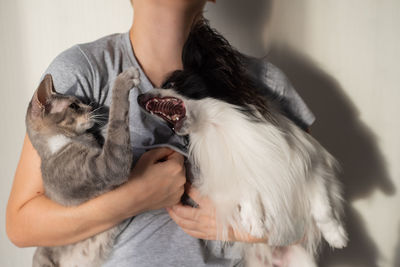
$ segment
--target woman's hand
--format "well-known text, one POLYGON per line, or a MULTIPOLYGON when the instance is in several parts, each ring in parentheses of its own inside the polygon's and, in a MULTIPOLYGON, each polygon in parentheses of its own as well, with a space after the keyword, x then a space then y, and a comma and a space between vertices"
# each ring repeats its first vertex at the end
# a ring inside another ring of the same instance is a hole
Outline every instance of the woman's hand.
MULTIPOLYGON (((180 204, 175 205, 170 208, 166 208, 172 219, 188 234, 196 238, 208 240, 218 240, 218 233, 221 233, 221 229, 218 229, 215 214, 215 208, 212 202, 208 198, 201 196, 197 190, 191 186, 187 186, 186 192, 190 197, 193 200, 198 204, 198 207, 194 208, 180 204)), ((228 232, 228 237, 226 241, 236 241, 252 243, 266 242, 268 238, 256 238, 242 231, 229 227, 228 232)))
POLYGON ((137 214, 138 202, 132 199, 133 194, 138 195, 137 191, 140 190, 140 194, 141 212, 148 210, 152 210, 169 207, 179 203, 184 191, 184 186, 186 182, 184 159, 183 155, 168 148, 157 148, 145 152, 140 158, 131 172, 131 177, 129 181, 116 190, 120 191, 121 198, 126 200, 119 201, 118 206, 125 218, 131 217, 137 214))

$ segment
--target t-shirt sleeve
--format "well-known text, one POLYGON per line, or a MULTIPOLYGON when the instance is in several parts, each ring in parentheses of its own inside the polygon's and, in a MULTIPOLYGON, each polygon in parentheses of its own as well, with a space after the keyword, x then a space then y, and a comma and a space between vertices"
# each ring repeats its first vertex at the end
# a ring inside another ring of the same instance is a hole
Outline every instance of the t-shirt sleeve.
POLYGON ((77 44, 58 55, 51 63, 42 77, 43 80, 44 75, 48 74, 52 75, 55 91, 61 94, 72 95, 82 98, 82 100, 90 102, 93 101, 98 102, 93 92, 94 84, 93 85, 94 77, 93 69, 87 57, 79 47, 77 44))
POLYGON ((315 120, 315 116, 298 93, 285 74, 277 67, 265 59, 250 59, 249 67, 252 74, 256 80, 258 86, 262 93, 271 96, 279 102, 284 113, 298 125, 304 129, 306 129, 313 124, 315 120))
POLYGON ((308 127, 315 121, 315 116, 297 92, 287 77, 280 69, 269 62, 265 61, 265 67, 266 69, 264 77, 264 81, 285 104, 285 109, 300 120, 302 124, 308 127))

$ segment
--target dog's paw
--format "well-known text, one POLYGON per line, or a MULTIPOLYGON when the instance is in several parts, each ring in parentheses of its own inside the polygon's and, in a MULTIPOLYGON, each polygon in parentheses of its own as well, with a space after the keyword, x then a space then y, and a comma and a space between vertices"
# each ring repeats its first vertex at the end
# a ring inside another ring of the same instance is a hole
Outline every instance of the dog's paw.
POLYGON ((119 89, 124 90, 129 90, 133 88, 138 86, 140 83, 140 73, 138 69, 139 68, 132 67, 128 69, 119 74, 116 80, 116 85, 119 89))
POLYGON ((347 246, 348 239, 347 234, 342 225, 336 223, 329 231, 325 231, 324 230, 323 235, 325 239, 329 244, 331 246, 339 249, 343 248, 347 246))
POLYGON ((331 246, 339 249, 343 248, 347 246, 348 240, 347 234, 343 227, 341 225, 337 228, 337 232, 335 235, 329 236, 329 240, 328 242, 331 246))
POLYGON ((258 207, 253 203, 249 201, 242 201, 240 204, 240 216, 241 224, 245 231, 251 235, 255 237, 260 238, 265 237, 267 230, 264 224, 263 213, 259 211, 261 211, 261 207, 258 207))

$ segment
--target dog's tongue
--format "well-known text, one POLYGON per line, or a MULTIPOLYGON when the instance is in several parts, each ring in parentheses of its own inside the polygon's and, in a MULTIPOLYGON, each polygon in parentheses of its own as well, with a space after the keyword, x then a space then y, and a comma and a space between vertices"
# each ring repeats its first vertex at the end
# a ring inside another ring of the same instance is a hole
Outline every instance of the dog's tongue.
POLYGON ((178 130, 182 125, 182 121, 185 117, 186 111, 184 104, 182 100, 174 97, 156 97, 149 94, 143 94, 138 96, 138 102, 146 111, 158 116, 166 121, 171 126, 173 130, 178 130))
POLYGON ((155 97, 147 101, 146 105, 146 110, 147 110, 156 114, 161 114, 165 116, 170 116, 171 121, 179 121, 179 119, 185 116, 185 109, 183 105, 183 102, 175 98, 159 98, 155 97))

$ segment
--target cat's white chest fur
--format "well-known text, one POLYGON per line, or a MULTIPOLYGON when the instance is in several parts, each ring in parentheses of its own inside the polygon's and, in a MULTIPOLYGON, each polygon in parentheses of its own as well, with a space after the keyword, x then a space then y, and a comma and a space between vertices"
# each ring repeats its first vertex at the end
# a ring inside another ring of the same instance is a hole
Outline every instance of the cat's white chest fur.
POLYGON ((57 152, 63 147, 72 141, 71 140, 71 139, 63 135, 59 134, 59 135, 52 136, 52 137, 48 139, 48 146, 52 154, 56 153, 57 152))

